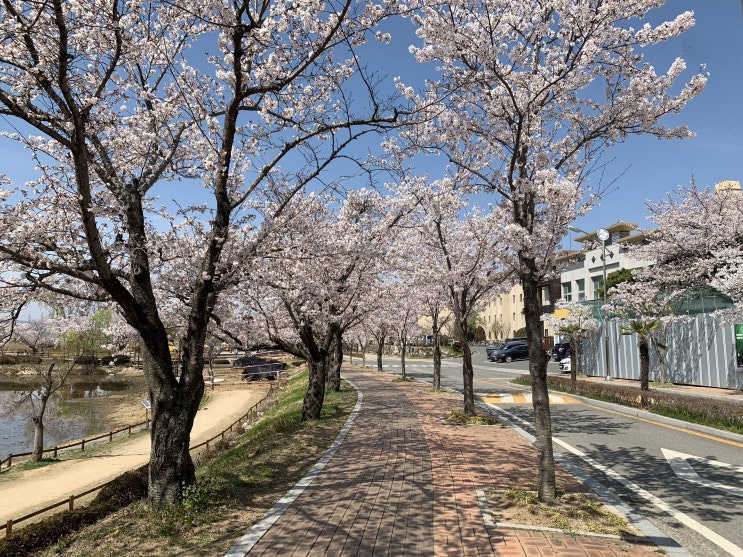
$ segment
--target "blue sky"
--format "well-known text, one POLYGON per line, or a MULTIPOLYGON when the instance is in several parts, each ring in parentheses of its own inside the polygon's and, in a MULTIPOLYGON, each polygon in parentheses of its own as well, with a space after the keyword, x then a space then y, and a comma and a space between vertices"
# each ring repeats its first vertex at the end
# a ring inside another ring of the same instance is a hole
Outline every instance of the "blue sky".
POLYGON ((707 86, 700 96, 693 100, 681 114, 667 120, 669 124, 686 124, 698 135, 688 140, 660 141, 651 137, 635 137, 607 151, 604 158, 613 160, 603 178, 606 183, 616 180, 613 190, 600 205, 576 223, 579 228, 589 231, 621 221, 634 222, 645 228, 653 226, 647 219, 646 200, 658 201, 679 185, 689 185, 693 176, 698 186, 707 187, 725 180, 743 181, 743 15, 740 0, 670 0, 657 14, 669 19, 676 13, 686 10, 694 10, 696 26, 677 39, 645 55, 660 73, 668 62, 679 55, 686 61, 688 73, 705 64, 709 76, 707 86))
MULTIPOLYGON (((613 185, 602 203, 575 224, 588 232, 620 221, 637 222, 641 228, 652 226, 646 219, 645 200, 658 201, 679 185, 688 185, 694 175, 697 185, 705 187, 727 179, 743 181, 743 23, 741 0, 668 0, 666 6, 656 12, 654 20, 669 19, 685 9, 695 11, 696 26, 679 38, 646 52, 646 59, 654 65, 659 73, 664 71, 677 55, 687 61, 687 78, 704 63, 710 75, 707 86, 700 96, 692 101, 683 113, 667 120, 668 125, 686 124, 698 134, 695 138, 681 141, 660 141, 651 137, 633 137, 605 152, 603 160, 609 163, 602 177, 594 176, 594 187, 613 185)), ((369 60, 370 67, 382 63, 378 71, 391 77, 400 76, 404 82, 417 86, 428 69, 416 64, 408 53, 408 45, 415 40, 405 22, 392 25, 393 40, 380 59, 369 60)), ((16 180, 25 180, 33 175, 33 166, 20 146, 6 140, 0 142, 1 170, 16 180)), ((0 126, 6 127, 7 123, 0 121, 0 126)))
MULTIPOLYGON (((693 176, 699 187, 711 186, 723 180, 743 181, 743 12, 740 0, 667 0, 666 5, 651 14, 650 23, 669 20, 685 10, 693 10, 696 24, 693 28, 674 40, 646 49, 643 53, 647 62, 651 63, 659 74, 664 73, 677 56, 686 60, 687 70, 683 77, 684 83, 704 64, 709 75, 707 86, 700 96, 690 102, 681 114, 667 118, 663 122, 672 127, 685 124, 697 134, 695 138, 683 140, 661 140, 648 136, 632 137, 602 153, 602 161, 607 164, 602 176, 592 175, 590 184, 593 188, 610 190, 598 206, 575 223, 579 228, 590 231, 621 221, 637 223, 641 229, 653 227, 647 219, 646 200, 659 201, 680 185, 690 185, 693 176)), ((395 22, 389 26, 393 36, 392 44, 387 47, 387 63, 383 70, 393 76, 399 76, 404 83, 417 87, 422 85, 423 78, 430 69, 416 65, 407 51, 409 43, 417 41, 405 23, 395 22)))

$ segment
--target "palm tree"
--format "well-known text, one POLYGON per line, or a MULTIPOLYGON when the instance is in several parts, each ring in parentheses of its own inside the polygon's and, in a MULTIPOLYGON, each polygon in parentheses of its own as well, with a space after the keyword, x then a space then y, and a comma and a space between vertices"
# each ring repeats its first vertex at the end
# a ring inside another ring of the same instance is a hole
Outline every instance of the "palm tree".
POLYGON ((667 350, 666 346, 658 341, 654 336, 655 332, 661 327, 660 321, 656 319, 639 319, 635 320, 631 320, 628 325, 623 325, 620 327, 622 335, 638 334, 638 344, 640 360, 641 402, 642 407, 646 407, 646 397, 645 393, 649 390, 649 375, 650 353, 649 348, 651 342, 658 350, 667 350))

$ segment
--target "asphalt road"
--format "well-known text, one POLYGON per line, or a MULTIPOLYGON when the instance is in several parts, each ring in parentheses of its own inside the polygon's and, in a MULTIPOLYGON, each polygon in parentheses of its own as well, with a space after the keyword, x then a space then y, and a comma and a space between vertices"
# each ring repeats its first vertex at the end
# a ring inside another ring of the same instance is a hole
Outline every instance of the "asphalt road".
MULTIPOLYGON (((607 405, 580 398, 557 397, 551 404, 555 454, 598 483, 598 488, 607 490, 606 495, 616 495, 680 544, 694 557, 726 555, 743 557, 743 442, 743 436, 724 434, 708 428, 699 428, 613 405, 607 405)), ((498 397, 500 393, 529 395, 529 390, 510 383, 511 379, 528 373, 528 361, 505 363, 488 362, 483 348, 473 347, 474 389, 491 407, 524 431, 526 435, 533 434, 533 412, 528 396, 498 397)), ((462 391, 461 359, 448 359, 442 365, 442 387, 462 391)), ((408 359, 406 363, 406 375, 428 382, 432 380, 432 361, 408 359)), ((400 357, 391 357, 384 360, 385 371, 400 373, 400 357)), ((549 362, 548 373, 559 373, 557 362, 549 362)), ((367 360, 367 365, 376 365, 374 360, 367 360)))

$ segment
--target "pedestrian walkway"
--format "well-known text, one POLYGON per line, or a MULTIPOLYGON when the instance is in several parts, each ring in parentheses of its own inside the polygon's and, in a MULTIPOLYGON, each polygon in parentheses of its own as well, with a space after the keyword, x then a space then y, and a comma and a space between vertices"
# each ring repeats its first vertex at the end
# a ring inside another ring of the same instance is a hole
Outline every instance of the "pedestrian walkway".
MULTIPOLYGON (((656 545, 613 538, 586 536, 529 528, 504 527, 489 522, 479 492, 516 486, 535 490, 537 457, 535 448, 509 428, 500 425, 482 426, 460 426, 443 423, 442 416, 452 410, 461 411, 461 397, 450 393, 433 393, 428 385, 417 382, 402 382, 389 374, 345 367, 342 374, 358 388, 363 401, 346 436, 331 459, 295 499, 280 502, 266 522, 260 522, 227 554, 231 557, 392 556, 492 556, 623 557, 657 556, 659 549, 656 545)), ((557 475, 558 488, 568 491, 586 491, 584 485, 560 468, 557 475)))

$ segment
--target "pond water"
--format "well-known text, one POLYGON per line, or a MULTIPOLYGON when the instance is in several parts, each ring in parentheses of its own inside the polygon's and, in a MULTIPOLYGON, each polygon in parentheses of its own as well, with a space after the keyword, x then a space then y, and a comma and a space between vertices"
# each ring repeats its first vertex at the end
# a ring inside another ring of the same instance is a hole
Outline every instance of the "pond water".
MULTIPOLYGON (((51 397, 44 416, 44 448, 52 447, 56 444, 62 444, 67 441, 108 431, 108 424, 103 423, 87 409, 81 409, 74 405, 65 405, 66 401, 80 398, 103 397, 112 393, 131 389, 131 385, 123 382, 107 381, 76 381, 66 385, 51 397)), ((0 383, 0 459, 5 459, 11 453, 16 454, 29 452, 33 449, 34 428, 32 420, 33 408, 28 398, 28 390, 24 391, 22 385, 7 383, 0 383)))

